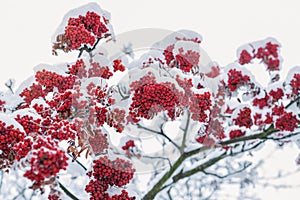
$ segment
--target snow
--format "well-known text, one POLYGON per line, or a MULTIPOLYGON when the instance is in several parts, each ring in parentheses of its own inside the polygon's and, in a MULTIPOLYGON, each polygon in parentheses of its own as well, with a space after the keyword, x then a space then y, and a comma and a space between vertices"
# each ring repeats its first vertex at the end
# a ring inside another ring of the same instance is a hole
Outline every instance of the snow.
MULTIPOLYGON (((88 11, 97 13, 98 15, 103 16, 107 19, 110 20, 110 13, 102 9, 98 4, 93 2, 94 3, 89 3, 80 7, 71 10, 67 13, 66 13, 62 21, 56 30, 51 39, 52 43, 55 43, 56 41, 56 37, 61 34, 63 34, 68 23, 69 18, 75 18, 79 16, 79 15, 83 15, 87 13, 88 11)), ((113 35, 113 30, 111 29, 110 30, 110 31, 113 35)), ((109 26, 109 28, 113 28, 110 26, 109 26)))

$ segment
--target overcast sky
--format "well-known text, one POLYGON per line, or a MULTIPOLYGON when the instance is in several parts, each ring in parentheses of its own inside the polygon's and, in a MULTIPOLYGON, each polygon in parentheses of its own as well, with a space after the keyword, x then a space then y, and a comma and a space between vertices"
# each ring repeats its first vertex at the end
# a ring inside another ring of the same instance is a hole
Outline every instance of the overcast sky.
MULTIPOLYGON (((282 45, 282 54, 284 58, 284 66, 300 65, 299 49, 300 45, 300 5, 297 0, 292 1, 268 0, 261 1, 257 0, 249 1, 228 0, 224 1, 212 0, 208 1, 196 0, 181 1, 167 0, 154 0, 150 1, 136 0, 121 1, 113 0, 97 0, 101 7, 111 12, 112 16, 111 22, 117 34, 140 28, 162 28, 171 30, 190 29, 199 32, 204 38, 202 46, 208 53, 210 57, 222 66, 234 61, 237 47, 248 42, 274 36, 282 45)), ((1 30, 0 35, 1 67, 0 84, 10 77, 15 78, 19 82, 32 74, 32 68, 39 63, 55 63, 65 61, 64 56, 55 57, 51 56, 51 47, 50 38, 66 12, 71 9, 87 3, 89 1, 71 0, 53 0, 49 1, 31 0, 21 1, 11 0, 9 1, 1 1, 0 12, 0 20, 1 30)))
MULTIPOLYGON (((200 33, 203 37, 202 46, 213 60, 217 61, 221 65, 228 64, 236 59, 236 49, 243 44, 268 37, 275 37, 282 45, 282 55, 284 59, 284 68, 300 65, 299 49, 300 45, 300 3, 296 0, 266 0, 262 1, 256 0, 249 1, 237 0, 212 0, 208 1, 198 0, 177 1, 173 0, 154 0, 150 1, 140 0, 130 0, 126 1, 114 0, 97 0, 102 8, 110 12, 112 16, 111 22, 117 34, 141 28, 160 28, 172 30, 185 29, 190 29, 200 33)), ((33 74, 32 68, 40 63, 54 63, 67 61, 64 56, 55 57, 51 56, 51 37, 57 26, 61 21, 65 13, 71 9, 89 2, 80 0, 50 0, 46 1, 36 0, 17 1, 13 0, 8 0, 0 2, 0 42, 1 46, 0 50, 1 66, 0 81, 1 87, 8 78, 16 78, 17 84, 33 74)), ((262 72, 258 79, 265 79, 262 72)))

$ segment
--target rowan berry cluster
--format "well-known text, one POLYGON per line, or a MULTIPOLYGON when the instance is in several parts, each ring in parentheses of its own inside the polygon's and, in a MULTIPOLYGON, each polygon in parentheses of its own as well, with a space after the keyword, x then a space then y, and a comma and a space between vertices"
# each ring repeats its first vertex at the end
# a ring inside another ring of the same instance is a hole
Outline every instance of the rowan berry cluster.
POLYGON ((154 77, 144 76, 139 80, 134 82, 130 85, 131 89, 134 93, 132 98, 132 102, 129 109, 129 117, 126 119, 132 122, 138 122, 140 118, 151 119, 156 114, 162 111, 167 111, 167 114, 173 121, 175 117, 175 108, 179 103, 178 99, 177 97, 179 93, 174 84, 168 82, 162 83, 157 83, 154 77))
POLYGON ((5 105, 5 101, 0 100, 0 112, 5 112, 6 110, 5 106, 3 105, 5 105))
POLYGON ((250 53, 246 50, 242 50, 239 57, 239 63, 242 65, 250 63, 254 58, 261 59, 262 62, 267 66, 267 70, 271 71, 275 71, 279 70, 280 64, 279 54, 278 53, 279 49, 279 45, 271 42, 267 42, 263 47, 255 48, 254 47, 251 53, 250 53))
POLYGON ((293 115, 292 112, 286 112, 286 111, 282 113, 281 114, 276 120, 275 125, 276 129, 278 129, 282 131, 289 131, 291 132, 295 130, 298 126, 299 121, 296 116, 297 115, 293 115))
POLYGON ((116 130, 116 131, 120 133, 123 132, 125 124, 126 121, 124 120, 126 119, 125 114, 125 110, 117 108, 115 108, 109 111, 107 119, 107 123, 110 127, 114 127, 116 130))
POLYGON ((236 90, 240 87, 245 85, 250 81, 250 77, 247 75, 243 75, 242 72, 235 69, 230 69, 228 72, 228 80, 227 85, 229 88, 231 92, 237 91, 236 90))
POLYGON ((76 133, 75 130, 76 130, 75 123, 72 123, 67 120, 54 121, 54 119, 49 126, 47 130, 45 133, 50 136, 53 140, 63 141, 64 140, 73 139, 74 141, 76 133))
POLYGON ((176 55, 175 58, 180 69, 184 72, 190 72, 194 66, 195 66, 199 63, 200 55, 200 54, 194 51, 190 50, 184 53, 183 47, 179 49, 179 54, 176 55))
POLYGON ((119 71, 124 72, 125 70, 125 66, 123 65, 121 60, 117 59, 113 61, 113 64, 114 72, 119 71))
POLYGON ((54 109, 61 113, 68 112, 70 112, 71 107, 73 102, 72 103, 73 97, 73 95, 71 91, 64 91, 66 92, 56 94, 50 101, 46 101, 46 103, 51 107, 49 108, 54 109))
POLYGON ((251 109, 247 107, 244 107, 244 108, 240 110, 237 117, 233 119, 234 124, 239 126, 241 127, 245 126, 243 127, 249 128, 253 125, 253 121, 251 117, 251 109))
POLYGON ((21 117, 22 116, 18 115, 17 116, 15 119, 16 121, 22 125, 24 130, 28 136, 31 133, 39 133, 41 132, 40 127, 41 123, 41 119, 33 119, 33 117, 31 116, 26 115, 21 117))
POLYGON ((179 53, 174 56, 173 49, 174 51, 174 44, 172 45, 170 45, 164 50, 163 55, 165 56, 166 64, 171 68, 175 67, 176 66, 184 72, 190 72, 194 66, 198 65, 200 57, 200 55, 198 52, 190 50, 187 50, 185 53, 183 48, 180 48, 178 49, 179 53))
POLYGON ((245 131, 237 130, 233 130, 231 131, 230 131, 229 135, 231 139, 243 136, 247 133, 245 131))
POLYGON ((124 196, 127 199, 136 199, 133 197, 128 197, 126 190, 122 194, 118 195, 114 195, 113 197, 109 197, 107 193, 108 188, 115 186, 120 187, 124 186, 129 183, 129 182, 133 177, 135 171, 132 167, 131 163, 122 159, 118 158, 115 160, 109 160, 107 156, 105 156, 93 161, 93 171, 91 171, 87 174, 92 178, 86 186, 85 191, 91 194, 90 200, 103 199, 109 200, 116 199, 122 199, 124 196))
POLYGON ((96 106, 95 109, 95 113, 94 117, 95 115, 97 119, 97 123, 98 125, 102 125, 106 122, 107 118, 107 113, 108 111, 106 107, 100 107, 96 106))
POLYGON ((46 95, 46 94, 43 89, 43 87, 39 84, 33 83, 29 88, 25 88, 20 95, 20 96, 24 98, 24 100, 27 104, 31 104, 29 103, 34 99, 36 99, 40 97, 44 98, 46 95))
POLYGON ((95 136, 90 136, 88 140, 91 147, 93 151, 93 153, 97 155, 98 154, 102 153, 107 149, 109 144, 108 145, 107 134, 103 134, 100 129, 94 129, 95 136))
POLYGON ((93 46, 96 40, 96 38, 87 30, 85 28, 84 24, 74 25, 70 25, 70 24, 66 27, 65 32, 65 36, 67 40, 67 44, 70 49, 73 50, 79 49, 83 44, 88 44, 91 46, 93 46))
POLYGON ((250 63, 253 58, 253 56, 246 50, 242 50, 241 54, 240 52, 239 63, 242 65, 250 63))
POLYGON ((54 88, 57 88, 60 93, 61 91, 61 93, 68 89, 72 89, 74 85, 76 78, 76 76, 71 75, 67 76, 63 76, 58 74, 54 72, 47 71, 44 69, 42 71, 38 71, 35 75, 35 78, 38 83, 45 87, 45 92, 52 92, 54 88))
POLYGON ((264 107, 268 108, 272 107, 272 105, 280 100, 284 95, 284 93, 282 89, 281 88, 277 88, 277 90, 272 90, 268 93, 265 94, 265 97, 261 98, 257 98, 253 99, 253 103, 252 101, 253 106, 256 106, 260 108, 261 109, 266 108, 264 107))
POLYGON ((44 70, 40 71, 38 71, 35 76, 37 83, 33 83, 30 87, 30 89, 26 88, 25 88, 19 96, 23 97, 25 102, 29 105, 33 99, 36 99, 40 97, 44 98, 48 93, 53 91, 55 87, 59 92, 63 92, 68 89, 72 89, 75 83, 76 77, 72 75, 67 76, 63 76, 56 73, 44 70))
POLYGON ((91 62, 91 68, 89 68, 88 73, 88 78, 93 77, 100 77, 104 79, 108 79, 113 76, 113 74, 110 70, 108 66, 102 67, 99 63, 95 62, 91 62))
POLYGON ((14 161, 14 154, 12 150, 13 146, 24 139, 25 135, 26 134, 19 129, 14 127, 14 125, 7 125, 5 122, 1 121, 0 122, 0 142, 1 140, 0 147, 1 152, 0 157, 0 168, 1 170, 10 166, 14 161))
MULTIPOLYGON (((32 148, 29 163, 31 168, 25 172, 24 176, 33 181, 35 186, 42 186, 43 182, 48 179, 57 175, 60 170, 65 170, 68 164, 67 163, 68 158, 66 156, 64 151, 57 148, 55 144, 48 139, 44 139, 39 137, 36 142, 32 146, 32 148)), ((26 148, 28 148, 27 143, 23 143, 26 148)))
POLYGON ((69 66, 68 71, 69 69, 69 73, 76 76, 80 79, 85 78, 87 77, 87 73, 86 66, 83 61, 82 59, 78 59, 74 65, 69 66))
POLYGON ((164 50, 163 54, 165 58, 166 64, 171 68, 175 67, 175 61, 174 63, 175 58, 173 54, 174 47, 175 45, 173 44, 171 45, 170 45, 164 50))
POLYGON ((135 144, 133 140, 130 140, 126 142, 124 146, 122 146, 123 151, 124 150, 127 150, 132 147, 135 147, 135 144))
POLYGON ((117 194, 112 196, 112 197, 109 198, 109 200, 134 200, 137 198, 133 197, 129 197, 128 192, 126 190, 122 190, 121 194, 117 194))
POLYGON ((184 107, 188 107, 189 105, 190 100, 189 102, 189 100, 193 93, 191 88, 193 87, 192 79, 189 79, 185 78, 182 80, 177 74, 176 79, 176 80, 178 84, 182 89, 183 87, 184 92, 183 95, 181 95, 179 96, 180 100, 180 104, 184 107))
POLYGON ((293 79, 292 78, 290 85, 291 83, 292 89, 293 94, 298 95, 300 90, 300 74, 294 74, 293 79))
POLYGON ((211 101, 211 96, 210 92, 205 92, 202 94, 194 94, 190 99, 190 104, 189 109, 192 114, 191 117, 193 120, 201 122, 206 122, 206 121, 208 117, 208 114, 205 112, 210 110, 212 104, 211 101))
POLYGON ((94 46, 97 40, 108 36, 107 32, 109 31, 107 26, 108 20, 105 18, 100 16, 94 12, 87 12, 85 16, 81 15, 76 18, 69 18, 68 23, 63 34, 57 36, 56 41, 53 46, 53 50, 56 55, 56 49, 62 49, 63 51, 68 52, 71 50, 77 50, 81 48, 86 45, 94 46))

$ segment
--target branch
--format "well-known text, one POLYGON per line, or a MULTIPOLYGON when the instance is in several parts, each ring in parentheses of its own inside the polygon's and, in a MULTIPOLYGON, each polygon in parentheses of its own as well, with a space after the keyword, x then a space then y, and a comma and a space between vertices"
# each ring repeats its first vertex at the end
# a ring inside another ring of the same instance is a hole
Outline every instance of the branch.
POLYGON ((280 137, 276 138, 271 137, 267 137, 267 139, 277 141, 285 139, 290 138, 299 134, 300 134, 300 132, 295 132, 297 133, 294 133, 280 137))
MULTIPOLYGON (((78 165, 84 169, 84 171, 87 171, 87 169, 81 162, 76 159, 75 160, 75 161, 78 165)), ((73 156, 68 153, 67 154, 73 159, 73 156)))
POLYGON ((205 170, 201 171, 206 175, 211 175, 216 177, 220 179, 226 178, 233 175, 237 174, 243 171, 252 165, 250 164, 252 163, 247 163, 249 164, 244 165, 244 167, 238 170, 233 172, 234 173, 229 173, 225 175, 219 175, 214 173, 206 172, 205 170))
MULTIPOLYGON (((207 150, 215 147, 204 146, 199 148, 182 154, 177 160, 169 171, 165 173, 165 174, 158 182, 143 198, 143 200, 152 200, 156 196, 158 192, 159 192, 166 187, 162 187, 165 183, 173 174, 180 166, 183 162, 186 159, 194 155, 207 150)), ((219 143, 220 147, 225 146, 243 141, 245 141, 257 139, 261 139, 266 140, 268 135, 272 135, 270 134, 280 131, 275 129, 273 125, 272 124, 269 128, 260 133, 242 137, 235 138, 222 142, 219 143)), ((258 146, 262 143, 258 143, 258 144, 253 147, 256 147, 258 146)), ((216 162, 218 161, 217 159, 216 162)))
POLYGON ((83 52, 85 51, 89 53, 90 55, 90 57, 92 57, 91 52, 95 49, 99 42, 102 38, 97 38, 97 40, 92 48, 90 48, 86 45, 85 45, 81 48, 78 50, 80 51, 78 57, 76 58, 80 58, 83 52))
POLYGON ((182 154, 184 153, 184 149, 186 145, 185 144, 186 142, 186 138, 187 134, 190 121, 190 113, 191 112, 187 111, 187 120, 186 125, 183 131, 184 131, 183 136, 182 145, 181 143, 180 152, 182 154))
POLYGON ((13 90, 12 86, 13 88, 13 83, 12 79, 9 79, 9 82, 6 82, 5 85, 10 91, 13 95, 14 94, 13 90))
POLYGON ((165 138, 171 143, 178 149, 180 150, 180 147, 170 138, 166 135, 162 129, 162 127, 160 131, 157 131, 143 126, 139 124, 137 124, 137 127, 148 131, 162 136, 165 138))
MULTIPOLYGON (((272 124, 268 129, 260 133, 255 134, 247 136, 239 137, 228 140, 221 142, 219 142, 220 147, 222 146, 226 146, 232 144, 244 141, 247 141, 257 139, 269 139, 266 137, 276 132, 279 132, 279 130, 276 130, 272 124)), ((186 153, 185 153, 187 157, 189 157, 201 152, 205 151, 214 147, 204 146, 197 149, 190 151, 186 153)))
POLYGON ((60 187, 65 193, 68 197, 69 196, 72 200, 80 200, 75 196, 63 185, 58 181, 58 183, 60 187))
POLYGON ((158 182, 142 199, 145 200, 153 200, 157 193, 161 191, 161 188, 164 184, 172 175, 176 170, 182 163, 185 159, 183 155, 184 155, 183 153, 173 165, 170 169, 158 182))
POLYGON ((289 108, 291 105, 300 100, 300 96, 298 96, 298 97, 285 106, 285 109, 289 108))
MULTIPOLYGON (((255 145, 248 149, 244 149, 244 148, 240 151, 235 153, 231 153, 229 154, 226 152, 215 158, 213 158, 205 162, 194 168, 183 173, 182 172, 182 171, 173 177, 173 184, 181 179, 192 176, 193 175, 201 171, 202 172, 207 168, 213 165, 219 161, 227 157, 231 156, 235 156, 241 153, 254 149, 258 146, 264 142, 259 142, 259 143, 255 145)), ((240 170, 238 171, 242 171, 251 165, 245 166, 240 170)), ((169 186, 170 185, 167 185, 162 188, 163 189, 169 186)), ((238 173, 237 171, 236 173, 238 173)))
POLYGON ((150 156, 142 155, 143 158, 154 159, 158 159, 167 160, 170 167, 171 169, 172 165, 170 159, 168 158, 157 156, 150 156))
POLYGON ((189 177, 194 174, 204 170, 205 169, 213 165, 224 158, 228 156, 230 156, 225 152, 218 157, 211 159, 208 161, 198 166, 193 169, 187 171, 183 173, 183 172, 178 173, 178 174, 173 177, 173 182, 172 184, 184 178, 189 177))

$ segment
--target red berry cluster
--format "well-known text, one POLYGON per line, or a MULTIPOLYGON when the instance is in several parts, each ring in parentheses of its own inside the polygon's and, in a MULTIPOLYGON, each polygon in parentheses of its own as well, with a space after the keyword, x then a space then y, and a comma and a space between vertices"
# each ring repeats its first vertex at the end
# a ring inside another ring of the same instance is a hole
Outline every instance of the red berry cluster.
POLYGON ((190 102, 189 109, 192 114, 191 118, 196 121, 203 122, 207 121, 208 115, 205 113, 210 110, 212 103, 210 97, 211 99, 211 96, 209 92, 206 92, 202 94, 193 94, 190 99, 190 102))
POLYGON ((15 157, 18 161, 23 158, 27 156, 27 155, 32 149, 33 142, 31 138, 25 138, 24 140, 14 145, 13 149, 15 153, 15 157))
POLYGON ((6 112, 6 108, 4 107, 5 103, 5 101, 0 100, 0 112, 3 111, 1 112, 6 112))
POLYGON ((284 113, 284 109, 285 109, 283 105, 277 106, 279 105, 275 105, 272 109, 272 115, 275 116, 279 116, 283 114, 284 113))
POLYGON ((109 198, 109 200, 134 200, 137 198, 133 197, 129 197, 128 192, 126 190, 122 190, 121 194, 117 194, 112 196, 112 197, 109 198))
POLYGON ((250 81, 250 77, 247 75, 243 75, 242 72, 235 69, 230 69, 227 75, 228 75, 228 86, 231 92, 235 91, 235 90, 241 86, 245 85, 246 84, 250 81))
POLYGON ((56 94, 50 101, 46 101, 50 108, 54 109, 61 113, 63 113, 70 112, 71 107, 73 102, 72 101, 73 99, 73 95, 71 91, 64 91, 66 92, 56 94))
POLYGON ((45 118, 50 117, 51 113, 51 110, 47 107, 43 106, 45 105, 34 103, 36 104, 32 105, 32 108, 35 109, 35 110, 37 113, 38 114, 43 118, 45 118))
POLYGON ((99 154, 104 152, 108 147, 108 145, 107 134, 104 134, 98 129, 94 130, 95 136, 90 136, 88 140, 90 145, 92 149, 94 154, 99 154))
POLYGON ((221 110, 222 106, 225 104, 223 100, 225 96, 224 89, 222 85, 220 85, 217 93, 215 94, 214 99, 215 103, 210 111, 209 115, 209 119, 206 125, 205 132, 205 134, 209 135, 213 135, 215 139, 219 140, 219 141, 225 138, 226 136, 224 132, 224 128, 223 121, 224 120, 221 115, 222 111, 221 110))
POLYGON ((275 124, 276 129, 278 129, 282 131, 289 131, 291 132, 295 130, 298 126, 299 121, 296 116, 297 115, 293 115, 292 112, 283 112, 276 121, 275 124))
POLYGON ((69 69, 69 73, 76 76, 81 79, 87 77, 87 73, 86 66, 83 61, 84 60, 80 59, 76 61, 76 63, 68 68, 69 69))
POLYGON ((221 121, 217 119, 211 119, 208 124, 205 132, 209 134, 212 134, 216 139, 221 140, 225 138, 226 137, 224 133, 224 129, 223 125, 221 121))
POLYGON ((273 98, 273 102, 277 102, 278 100, 282 99, 282 98, 284 95, 284 93, 282 89, 281 88, 277 88, 277 90, 271 90, 269 93, 269 95, 273 98))
POLYGON ((68 22, 68 25, 65 30, 65 36, 67 40, 66 45, 72 50, 79 49, 82 45, 87 44, 91 44, 89 45, 93 46, 96 40, 96 38, 102 38, 104 33, 108 32, 108 29, 105 24, 101 22, 101 17, 97 14, 94 12, 87 12, 85 17, 81 15, 77 18, 70 18, 68 22))
POLYGON ((36 81, 40 84, 45 87, 45 91, 48 92, 52 92, 54 88, 57 88, 59 92, 63 92, 68 89, 72 89, 75 83, 76 77, 76 76, 71 75, 67 76, 63 76, 58 74, 54 72, 46 71, 44 68, 42 71, 38 71, 35 75, 36 81))
POLYGON ((54 176, 55 177, 61 169, 66 170, 67 165, 68 165, 67 161, 68 159, 66 156, 64 151, 57 148, 55 143, 51 142, 49 138, 47 140, 39 137, 32 147, 33 151, 32 152, 30 162, 29 160, 30 165, 30 169, 25 172, 24 177, 26 177, 31 180, 34 181, 34 185, 41 186, 43 182, 44 181, 49 178, 54 176))
POLYGON ((178 98, 177 97, 178 91, 175 87, 175 85, 168 82, 162 83, 156 83, 155 78, 147 76, 145 76, 139 80, 132 83, 130 87, 134 94, 132 98, 132 102, 129 109, 129 113, 130 117, 128 119, 133 122, 138 122, 140 118, 150 119, 156 114, 162 111, 167 111, 168 116, 173 120, 175 117, 175 106, 179 104, 178 98))
POLYGON ((71 123, 70 121, 66 120, 62 120, 56 121, 54 119, 48 127, 46 133, 46 135, 49 135, 52 139, 60 141, 65 140, 71 139, 75 139, 76 131, 75 123, 71 123))
POLYGON ((39 84, 34 84, 36 83, 32 84, 29 88, 30 89, 26 88, 21 92, 20 96, 23 97, 25 102, 29 105, 33 99, 36 99, 40 97, 44 98, 46 95, 46 94, 43 89, 43 87, 39 84))
MULTIPOLYGON (((105 200, 111 200, 112 198, 106 193, 107 189, 111 186, 116 186, 120 187, 124 186, 129 183, 133 176, 135 171, 132 167, 131 163, 122 159, 118 158, 115 160, 109 160, 107 156, 105 156, 93 161, 94 165, 93 166, 93 171, 89 172, 88 175, 93 178, 86 186, 85 191, 91 194, 90 200, 102 199, 105 200)), ((122 199, 122 197, 127 196, 124 192, 119 196, 114 196, 113 199, 122 199)), ((133 197, 128 199, 134 199, 133 197)))
POLYGON ((268 42, 265 47, 262 47, 258 48, 256 55, 256 58, 261 59, 267 65, 267 69, 271 71, 279 70, 279 66, 280 62, 278 56, 278 47, 280 47, 276 44, 272 44, 271 42, 268 42))
POLYGON ((177 82, 180 87, 183 88, 184 92, 184 94, 183 95, 179 95, 180 100, 180 104, 184 107, 188 107, 189 103, 189 100, 193 93, 191 89, 193 86, 192 79, 183 78, 185 79, 181 80, 177 75, 176 80, 177 82))
POLYGON ((207 134, 203 133, 202 135, 198 135, 195 140, 196 140, 196 142, 200 143, 206 146, 212 146, 216 144, 215 140, 210 137, 209 134, 207 134))
POLYGON ((239 63, 242 65, 250 63, 253 58, 253 57, 248 51, 244 50, 242 50, 242 51, 239 58, 239 63))
POLYGON ((107 124, 111 127, 113 127, 117 130, 116 131, 120 133, 123 132, 125 122, 125 110, 120 109, 118 108, 114 108, 114 109, 109 111, 107 120, 107 124))
POLYGON ((229 135, 231 139, 238 137, 244 136, 245 134, 245 132, 240 130, 233 130, 231 131, 230 131, 229 135))
POLYGON ((300 90, 300 74, 294 74, 293 79, 291 81, 290 86, 291 84, 293 94, 298 95, 300 90))
POLYGON ((135 144, 133 140, 129 140, 129 142, 128 140, 124 146, 122 146, 123 151, 124 150, 127 150, 132 147, 135 147, 135 144))
POLYGON ((121 60, 117 59, 113 61, 113 64, 114 72, 119 71, 124 72, 125 70, 125 66, 123 65, 121 60))
POLYGON ((239 63, 243 65, 251 62, 251 60, 255 58, 260 59, 261 59, 264 64, 266 65, 268 70, 270 71, 274 71, 279 70, 279 68, 280 62, 278 53, 279 49, 279 45, 278 44, 274 44, 268 41, 264 47, 260 47, 257 49, 253 49, 253 55, 248 52, 249 51, 243 50, 242 50, 241 54, 240 52, 239 63))
POLYGON ((91 62, 91 69, 90 67, 88 71, 88 75, 89 79, 91 77, 100 77, 105 79, 109 79, 109 78, 114 75, 113 74, 110 70, 108 66, 102 67, 101 67, 99 63, 95 62, 91 62))
POLYGON ((48 200, 61 200, 60 197, 60 195, 58 194, 49 194, 48 196, 48 200))
POLYGON ((172 68, 176 65, 174 64, 175 58, 173 54, 174 46, 176 45, 172 44, 174 45, 170 45, 164 50, 163 54, 165 58, 166 62, 167 65, 171 68, 172 68))
POLYGON ((266 113, 265 118, 266 119, 262 119, 262 114, 258 113, 255 113, 254 117, 253 115, 254 120, 254 124, 258 126, 260 126, 268 124, 272 124, 273 122, 273 118, 271 114, 270 113, 266 113))
POLYGON ((68 25, 65 30, 65 36, 67 39, 67 45, 71 50, 75 50, 80 48, 83 44, 88 44, 92 46, 93 46, 96 40, 96 38, 87 30, 85 28, 83 24, 80 24, 76 26, 72 25, 68 25))
POLYGON ((107 113, 108 111, 106 107, 100 107, 96 106, 95 109, 96 115, 95 115, 97 119, 97 123, 98 125, 102 125, 106 122, 107 118, 107 113))
POLYGON ((237 118, 233 119, 234 124, 240 126, 240 127, 245 126, 246 128, 250 128, 253 124, 253 121, 251 117, 251 109, 247 107, 246 107, 242 109, 241 109, 238 114, 237 118))
POLYGON ((14 119, 18 122, 23 126, 23 128, 25 131, 27 135, 31 133, 39 133, 41 132, 40 127, 41 123, 41 119, 33 119, 33 117, 31 116, 26 115, 21 117, 20 115, 16 115, 18 116, 14 119))
POLYGON ((183 48, 180 48, 179 50, 179 54, 176 55, 175 58, 180 70, 181 69, 184 72, 190 72, 193 67, 199 64, 200 54, 197 52, 190 50, 189 49, 186 53, 182 53, 184 52, 183 48))
POLYGON ((12 150, 12 149, 16 143, 23 141, 24 137, 25 137, 25 133, 20 131, 17 127, 16 129, 13 125, 6 125, 6 123, 1 121, 0 122, 0 148, 1 152, 0 157, 0 164, 1 162, 0 169, 2 169, 7 167, 14 162, 14 154, 12 150))
POLYGON ((273 103, 278 102, 278 100, 282 99, 282 98, 284 95, 284 93, 282 89, 281 88, 277 88, 277 90, 272 90, 268 93, 266 93, 264 98, 257 98, 253 99, 253 103, 252 101, 253 106, 256 106, 262 109, 265 107, 266 107, 270 108, 273 103))

